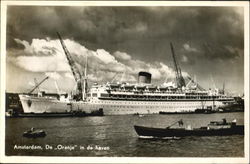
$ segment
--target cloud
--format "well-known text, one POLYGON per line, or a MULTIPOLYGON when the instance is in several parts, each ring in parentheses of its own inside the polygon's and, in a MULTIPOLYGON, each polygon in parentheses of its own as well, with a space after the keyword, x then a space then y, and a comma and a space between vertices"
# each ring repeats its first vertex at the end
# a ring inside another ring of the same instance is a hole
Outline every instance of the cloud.
MULTIPOLYGON (((159 71, 163 67, 159 64, 164 60, 164 65, 169 66, 172 64, 172 58, 169 43, 173 41, 180 67, 191 74, 196 74, 201 79, 205 79, 201 83, 207 83, 206 78, 207 72, 212 72, 215 78, 219 79, 222 84, 225 78, 236 79, 237 83, 229 82, 236 88, 243 88, 244 74, 244 8, 235 6, 190 6, 153 6, 149 7, 125 6, 91 6, 87 7, 73 6, 8 6, 7 15, 7 27, 6 31, 7 51, 7 61, 14 63, 20 68, 37 73, 37 72, 60 71, 64 72, 63 76, 71 72, 62 48, 57 38, 56 31, 61 33, 67 46, 73 57, 79 64, 81 70, 84 70, 85 60, 87 54, 89 61, 88 71, 89 75, 93 74, 93 79, 100 80, 108 80, 113 74, 126 71, 127 75, 136 78, 139 71, 149 71, 149 67, 153 73, 153 77, 159 77, 159 71), (241 86, 235 85, 239 83, 243 84, 241 86), (42 62, 38 62, 41 58, 42 62)), ((160 72, 160 76, 164 79, 170 77, 174 77, 174 71, 170 68, 160 72)))
POLYGON ((25 40, 21 40, 17 38, 14 38, 15 42, 24 46, 24 55, 28 56, 29 55, 34 55, 44 56, 48 56, 56 54, 56 48, 54 48, 58 46, 58 43, 54 41, 50 40, 48 40, 50 42, 46 42, 48 41, 43 39, 32 39, 32 43, 30 45, 29 42, 25 40))
POLYGON ((181 61, 185 63, 187 63, 188 62, 188 58, 184 55, 183 54, 181 61))
POLYGON ((113 63, 117 63, 117 61, 116 61, 114 56, 113 56, 108 52, 103 49, 97 49, 96 53, 94 55, 104 63, 106 64, 113 63))
POLYGON ((32 53, 32 50, 28 42, 24 40, 21 40, 16 38, 14 39, 16 43, 22 44, 24 47, 26 52, 31 53, 32 53))
POLYGON ((64 77, 71 79, 74 79, 74 77, 71 72, 68 72, 64 74, 64 77))
POLYGON ((186 43, 183 45, 183 46, 186 51, 193 52, 197 52, 198 50, 196 48, 190 47, 190 45, 186 43))
POLYGON ((16 58, 10 58, 11 62, 23 69, 32 72, 43 72, 60 71, 69 71, 69 66, 62 60, 56 60, 59 58, 55 57, 46 57, 28 56, 20 56, 16 58))
POLYGON ((28 84, 29 85, 31 86, 35 86, 34 82, 29 81, 28 84))
MULTIPOLYGON (((130 54, 134 54, 140 50, 137 56, 148 59, 154 59, 152 55, 161 44, 166 45, 171 41, 178 42, 185 47, 187 51, 205 50, 202 48, 204 43, 213 43, 218 46, 222 47, 226 45, 236 48, 243 49, 244 41, 244 23, 243 18, 244 9, 241 7, 153 7, 76 7, 68 6, 62 7, 51 6, 47 7, 37 6, 8 6, 7 35, 7 47, 17 47, 16 42, 13 42, 14 38, 22 38, 30 43, 33 38, 47 38, 56 39, 56 30, 59 30, 67 38, 73 39, 79 43, 84 43, 84 45, 90 49, 104 49, 109 52, 113 52, 119 49, 123 52, 127 52, 130 54), (186 43, 192 40, 192 47, 186 43)), ((210 58, 223 58, 224 56, 217 54, 210 58)), ((160 56, 164 56, 164 52, 161 52, 160 56)))
POLYGON ((131 56, 124 52, 117 51, 113 53, 115 54, 114 55, 117 59, 127 61, 127 60, 131 60, 131 56))
MULTIPOLYGON (((79 67, 79 70, 83 73, 84 68, 86 63, 86 57, 88 57, 88 78, 93 81, 107 81, 111 80, 115 73, 116 74, 126 73, 126 80, 131 81, 136 81, 138 72, 143 71, 149 71, 152 75, 153 79, 165 79, 166 76, 171 77, 175 76, 173 70, 166 65, 162 63, 157 62, 151 63, 147 63, 143 61, 139 60, 133 60, 131 56, 125 52, 115 51, 113 55, 107 51, 103 49, 98 49, 95 51, 89 49, 73 40, 68 39, 64 40, 65 44, 71 55, 73 59, 79 67)), ((7 59, 17 66, 27 71, 34 72, 45 72, 46 75, 54 79, 59 79, 62 77, 58 72, 66 72, 63 74, 65 78, 73 79, 72 73, 67 60, 60 44, 59 40, 43 39, 32 39, 31 44, 24 40, 16 39, 17 43, 24 45, 25 48, 22 50, 17 50, 18 54, 13 54, 16 52, 12 50, 13 55, 7 57, 7 59), (22 56, 20 51, 30 54, 22 56)))
POLYGON ((59 73, 55 72, 46 72, 45 75, 48 76, 49 76, 49 78, 56 80, 60 79, 61 77, 61 75, 59 73))
POLYGON ((203 47, 202 47, 204 54, 207 59, 214 60, 219 59, 224 60, 228 60, 237 59, 237 57, 242 56, 243 56, 243 49, 238 48, 233 46, 227 45, 221 46, 223 45, 216 45, 213 43, 204 43, 203 47))

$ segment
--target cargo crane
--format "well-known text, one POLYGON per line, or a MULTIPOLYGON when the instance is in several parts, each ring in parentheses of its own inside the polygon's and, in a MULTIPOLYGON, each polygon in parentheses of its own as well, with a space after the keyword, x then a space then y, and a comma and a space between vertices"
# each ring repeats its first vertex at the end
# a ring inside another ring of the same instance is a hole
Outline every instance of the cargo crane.
POLYGON ((58 32, 57 33, 57 34, 59 38, 61 44, 67 59, 68 63, 70 67, 75 80, 77 84, 77 92, 75 96, 75 99, 78 101, 86 98, 86 89, 87 85, 86 80, 86 70, 87 64, 85 67, 85 73, 84 71, 85 77, 83 77, 75 62, 72 57, 67 48, 62 38, 58 32), (83 82, 84 79, 84 84, 83 82))
POLYGON ((47 77, 42 80, 42 81, 35 85, 33 89, 28 92, 28 94, 30 94, 36 89, 46 80, 50 77, 48 75, 47 77))
POLYGON ((176 78, 177 88, 181 88, 186 86, 185 81, 182 75, 181 68, 180 68, 176 59, 174 49, 172 44, 170 41, 170 45, 173 59, 174 63, 175 69, 176 78))

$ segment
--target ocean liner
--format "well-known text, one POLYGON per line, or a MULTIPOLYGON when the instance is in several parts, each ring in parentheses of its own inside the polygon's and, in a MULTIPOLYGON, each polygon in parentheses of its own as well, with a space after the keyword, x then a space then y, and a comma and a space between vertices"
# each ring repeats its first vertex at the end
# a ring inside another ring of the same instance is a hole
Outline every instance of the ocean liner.
POLYGON ((223 90, 205 90, 197 83, 192 79, 189 76, 187 84, 184 79, 179 65, 176 59, 174 49, 171 42, 170 46, 172 54, 176 77, 175 83, 166 83, 157 86, 151 83, 151 74, 147 72, 139 72, 138 77, 138 82, 133 84, 127 83, 117 83, 95 84, 88 89, 87 86, 87 57, 85 67, 83 75, 76 65, 59 33, 57 33, 61 44, 66 56, 77 85, 77 89, 75 94, 71 96, 67 96, 67 94, 59 95, 55 96, 44 93, 34 94, 19 94, 20 99, 25 113, 60 113, 80 111, 88 113, 95 111, 103 111, 104 115, 140 114, 150 114, 162 112, 172 112, 176 113, 181 112, 193 112, 197 109, 205 109, 210 108, 214 110, 234 102, 233 97, 227 96, 223 90))

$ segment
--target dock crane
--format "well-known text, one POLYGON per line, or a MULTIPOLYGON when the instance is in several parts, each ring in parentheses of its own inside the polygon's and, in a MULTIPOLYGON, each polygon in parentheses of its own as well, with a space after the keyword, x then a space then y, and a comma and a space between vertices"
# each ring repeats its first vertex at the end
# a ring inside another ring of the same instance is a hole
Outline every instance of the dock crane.
POLYGON ((75 99, 78 101, 86 98, 86 89, 87 85, 86 76, 86 69, 87 65, 86 63, 84 75, 86 77, 83 77, 79 69, 76 64, 76 63, 73 59, 64 42, 62 38, 58 32, 57 33, 57 34, 63 49, 67 59, 68 63, 70 67, 75 80, 77 84, 77 91, 75 99))
POLYGON ((45 81, 50 77, 48 76, 45 78, 37 84, 35 85, 33 89, 28 92, 30 94, 36 89, 45 81))
POLYGON ((170 41, 170 45, 173 59, 175 68, 176 80, 178 89, 179 88, 181 88, 186 86, 184 78, 183 78, 180 66, 179 66, 175 56, 174 47, 173 49, 173 45, 170 41))

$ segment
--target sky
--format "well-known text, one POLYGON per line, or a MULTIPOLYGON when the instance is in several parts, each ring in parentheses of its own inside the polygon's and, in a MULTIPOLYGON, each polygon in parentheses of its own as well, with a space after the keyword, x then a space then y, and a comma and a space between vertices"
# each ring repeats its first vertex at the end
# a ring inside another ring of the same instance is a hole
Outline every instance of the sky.
POLYGON ((7 24, 6 85, 6 91, 11 92, 28 92, 35 84, 35 80, 40 81, 47 76, 51 77, 41 85, 41 89, 51 92, 56 92, 55 80, 60 91, 68 92, 75 88, 75 82, 66 58, 57 36, 56 32, 60 33, 71 55, 77 63, 79 69, 83 71, 86 59, 88 55, 88 79, 90 83, 96 82, 100 84, 112 81, 124 81, 132 83, 137 81, 137 75, 139 71, 146 71, 152 73, 152 83, 158 85, 165 82, 173 81, 175 77, 174 65, 170 47, 170 41, 174 46, 175 53, 184 78, 188 76, 192 77, 204 88, 222 88, 224 82, 226 91, 231 93, 242 94, 244 90, 244 12, 242 7, 121 7, 90 7, 20 6, 7 6, 7 24))

